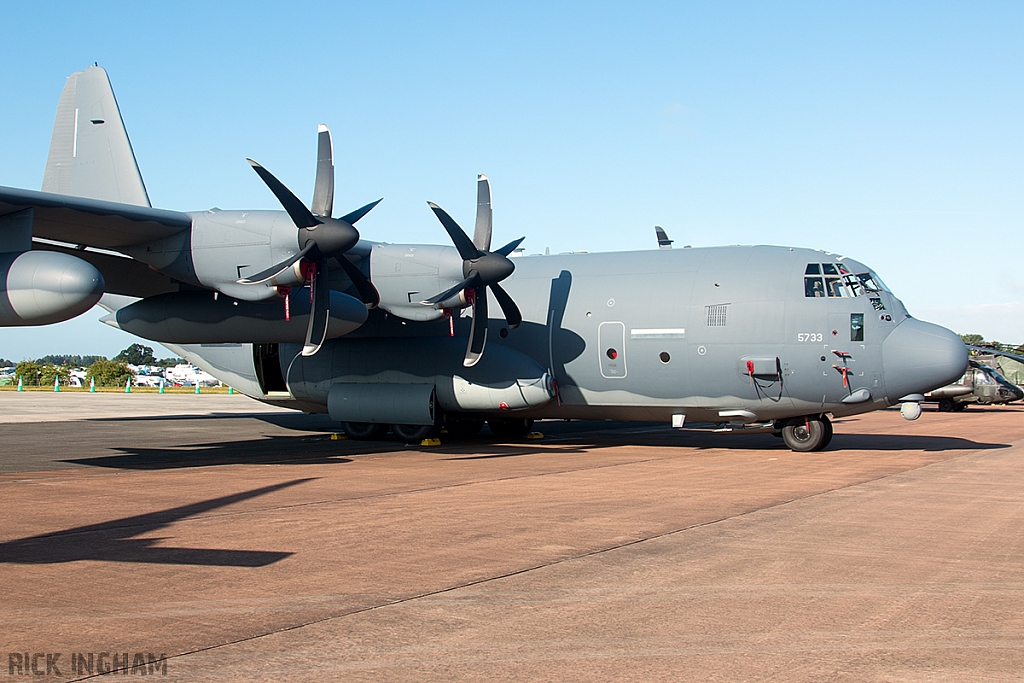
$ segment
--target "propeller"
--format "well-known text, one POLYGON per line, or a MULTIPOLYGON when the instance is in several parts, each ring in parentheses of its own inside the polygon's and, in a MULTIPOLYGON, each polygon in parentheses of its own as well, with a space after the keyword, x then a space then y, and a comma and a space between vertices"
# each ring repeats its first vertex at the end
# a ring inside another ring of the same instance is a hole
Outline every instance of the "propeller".
POLYGON ((312 356, 318 351, 326 337, 330 311, 329 258, 335 258, 351 281, 367 308, 375 308, 379 303, 379 294, 368 278, 343 255, 359 241, 359 233, 353 225, 376 206, 381 200, 370 203, 338 219, 332 218, 334 186, 334 173, 331 136, 327 127, 321 123, 318 129, 318 163, 312 210, 308 209, 291 191, 265 168, 251 159, 246 159, 278 200, 298 230, 298 243, 301 248, 297 254, 255 275, 238 280, 239 284, 257 284, 266 282, 298 264, 304 278, 310 283, 312 306, 302 356, 312 356))
POLYGON ((464 231, 442 208, 432 202, 428 204, 448 233, 463 260, 463 280, 449 289, 421 302, 426 305, 433 305, 446 301, 465 290, 467 303, 472 306, 472 321, 469 341, 463 365, 470 368, 481 359, 486 342, 488 313, 487 308, 487 287, 491 290, 499 304, 510 329, 514 329, 522 323, 522 316, 516 304, 499 283, 512 274, 516 265, 507 257, 526 237, 519 238, 496 250, 490 251, 492 220, 489 181, 482 173, 478 178, 478 198, 476 228, 472 241, 464 231))

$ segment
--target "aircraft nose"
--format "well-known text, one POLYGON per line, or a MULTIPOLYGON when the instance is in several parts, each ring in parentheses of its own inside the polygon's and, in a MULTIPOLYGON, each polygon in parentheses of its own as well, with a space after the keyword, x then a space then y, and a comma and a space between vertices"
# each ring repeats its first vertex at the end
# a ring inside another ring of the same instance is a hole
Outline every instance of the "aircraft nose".
POLYGON ((887 396, 891 405, 907 394, 923 393, 954 382, 967 370, 968 352, 961 339, 953 332, 940 326, 909 318, 898 325, 883 342, 882 348, 884 379, 887 396))

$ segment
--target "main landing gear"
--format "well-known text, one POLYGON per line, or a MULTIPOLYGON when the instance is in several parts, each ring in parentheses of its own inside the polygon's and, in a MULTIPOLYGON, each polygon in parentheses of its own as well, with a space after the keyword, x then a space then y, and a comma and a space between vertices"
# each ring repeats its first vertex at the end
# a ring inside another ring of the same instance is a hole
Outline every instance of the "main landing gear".
MULTIPOLYGON (((433 425, 391 425, 390 430, 397 440, 407 443, 419 443, 426 439, 436 437, 440 431, 440 427, 433 425)), ((343 430, 348 437, 355 440, 369 440, 374 441, 383 439, 388 434, 389 426, 385 424, 367 423, 343 422, 341 425, 343 430)))
POLYGON ((829 443, 833 435, 832 424, 826 415, 807 416, 800 418, 793 418, 784 422, 776 422, 776 427, 780 428, 782 437, 786 445, 792 450, 798 452, 811 452, 823 450, 829 443))

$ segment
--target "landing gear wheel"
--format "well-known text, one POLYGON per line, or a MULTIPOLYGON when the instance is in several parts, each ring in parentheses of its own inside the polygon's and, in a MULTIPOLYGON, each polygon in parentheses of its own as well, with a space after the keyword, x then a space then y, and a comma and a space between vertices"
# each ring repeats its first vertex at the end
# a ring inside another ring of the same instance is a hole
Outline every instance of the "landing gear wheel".
POLYGON ((529 434, 533 426, 534 420, 530 419, 521 418, 519 419, 511 419, 489 420, 488 425, 490 429, 497 437, 507 439, 515 439, 522 438, 529 434))
POLYGON ((968 403, 953 401, 953 412, 961 412, 968 408, 968 403))
POLYGON ((477 436, 483 427, 485 422, 481 419, 455 418, 447 418, 445 428, 452 437, 459 438, 471 438, 477 436))
POLYGON ((388 430, 388 425, 362 422, 343 422, 341 425, 342 429, 350 439, 361 440, 379 440, 385 437, 388 430))
POLYGON ((832 424, 830 420, 827 416, 823 415, 820 417, 825 428, 826 434, 822 444, 815 450, 820 451, 825 449, 829 444, 832 439, 834 433, 832 424))
POLYGON ((939 412, 950 412, 954 410, 955 406, 954 401, 950 398, 943 398, 939 400, 938 407, 939 412))
POLYGON ((782 437, 788 447, 797 452, 810 452, 822 450, 830 441, 832 434, 832 425, 826 416, 810 416, 801 421, 794 422, 782 428, 782 437))
POLYGON ((439 427, 435 425, 400 425, 396 424, 391 427, 394 436, 400 441, 411 444, 417 444, 426 439, 437 437, 440 431, 439 427))

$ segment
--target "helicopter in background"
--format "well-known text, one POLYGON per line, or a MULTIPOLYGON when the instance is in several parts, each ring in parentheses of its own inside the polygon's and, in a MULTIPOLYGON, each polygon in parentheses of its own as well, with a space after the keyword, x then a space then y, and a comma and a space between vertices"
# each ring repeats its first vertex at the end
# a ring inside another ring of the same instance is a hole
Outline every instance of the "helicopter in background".
POLYGON ((940 412, 963 411, 969 404, 990 405, 1002 405, 1024 399, 1024 390, 1006 378, 998 362, 999 358, 1006 358, 1024 364, 1024 356, 1002 351, 995 348, 966 345, 971 352, 968 369, 958 381, 932 391, 925 396, 928 402, 937 402, 940 412))

